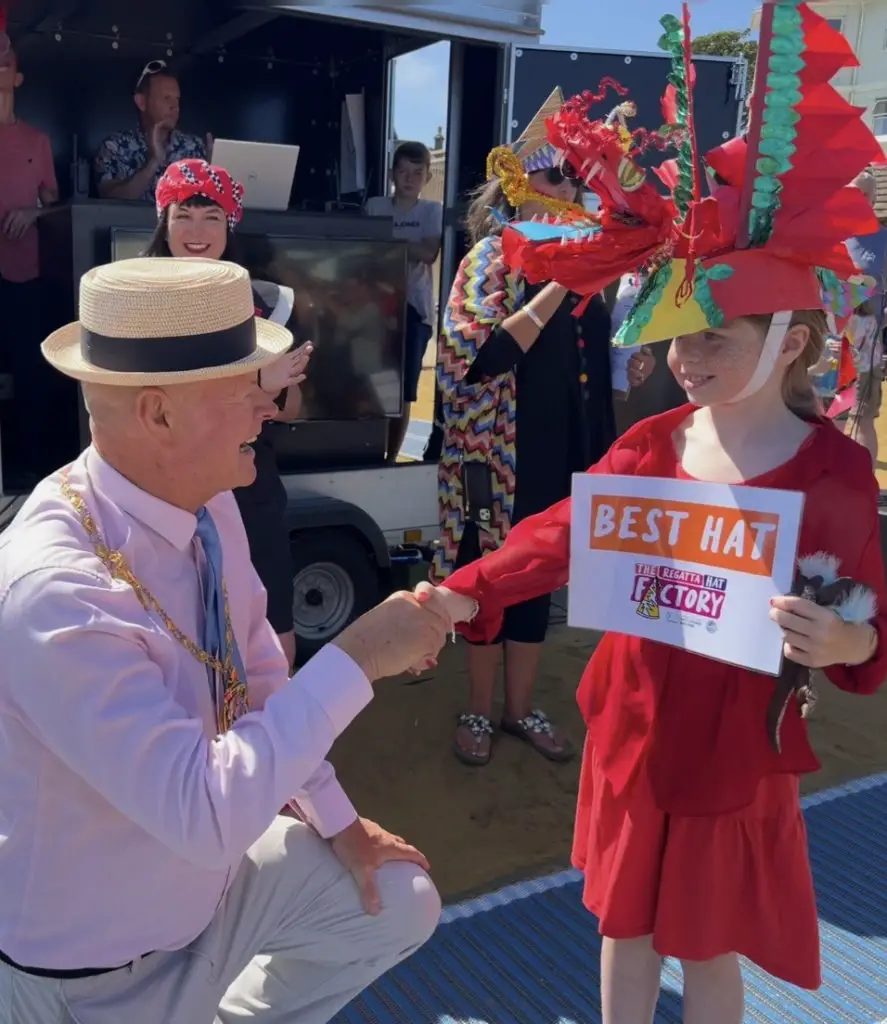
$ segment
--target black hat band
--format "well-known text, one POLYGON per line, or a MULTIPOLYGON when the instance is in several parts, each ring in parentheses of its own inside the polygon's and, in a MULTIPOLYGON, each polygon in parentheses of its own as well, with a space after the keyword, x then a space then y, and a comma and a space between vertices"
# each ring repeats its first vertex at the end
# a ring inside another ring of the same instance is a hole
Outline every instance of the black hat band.
POLYGON ((224 330, 195 335, 142 338, 120 338, 97 333, 81 325, 80 347, 83 360, 95 368, 114 372, 151 374, 158 373, 186 372, 212 368, 237 362, 250 356, 256 351, 256 333, 255 318, 251 317, 240 324, 224 330))

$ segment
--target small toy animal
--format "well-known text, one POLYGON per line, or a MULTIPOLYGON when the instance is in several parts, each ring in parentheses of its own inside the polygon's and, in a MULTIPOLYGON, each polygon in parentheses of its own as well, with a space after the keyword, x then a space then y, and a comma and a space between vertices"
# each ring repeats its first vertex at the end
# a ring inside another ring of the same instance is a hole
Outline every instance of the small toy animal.
MULTIPOLYGON (((798 559, 798 568, 792 588, 792 594, 814 602, 819 606, 831 609, 846 622, 863 623, 872 621, 876 615, 877 605, 875 594, 867 587, 850 578, 838 576, 839 559, 822 552, 798 559)), ((797 700, 802 718, 806 716, 814 709, 817 697, 810 669, 786 658, 767 711, 767 728, 770 741, 777 753, 781 752, 781 727, 792 697, 797 700)))

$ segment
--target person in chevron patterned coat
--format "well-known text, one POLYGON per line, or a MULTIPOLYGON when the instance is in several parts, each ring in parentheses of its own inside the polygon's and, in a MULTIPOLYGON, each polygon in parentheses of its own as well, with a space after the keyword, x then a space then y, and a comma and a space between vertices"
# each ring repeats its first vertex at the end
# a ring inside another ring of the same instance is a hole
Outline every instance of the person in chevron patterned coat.
MULTIPOLYGON (((495 173, 475 197, 467 219, 473 247, 460 264, 445 312, 438 353, 437 377, 443 415, 444 439, 439 465, 439 503, 442 537, 432 565, 431 580, 441 582, 455 569, 499 547, 512 525, 569 495, 571 473, 583 471, 602 456, 616 436, 611 377, 610 315, 601 296, 595 296, 579 316, 573 316, 581 299, 555 283, 531 286, 507 269, 502 256, 501 225, 518 214, 522 220, 577 202, 581 187, 577 179, 564 175, 545 136, 544 119, 564 103, 558 88, 511 149, 518 162, 511 165, 524 180, 525 198, 512 205, 515 194, 495 173)), ((549 595, 509 608, 502 631, 493 644, 468 647, 469 701, 457 724, 453 753, 463 762, 477 767, 489 763, 493 737, 492 708, 496 681, 504 649, 505 703, 499 730, 525 741, 550 761, 567 761, 575 754, 571 744, 533 701, 533 690, 549 616, 549 595)), ((633 355, 628 377, 633 385, 641 384, 653 367, 651 355, 633 355)))

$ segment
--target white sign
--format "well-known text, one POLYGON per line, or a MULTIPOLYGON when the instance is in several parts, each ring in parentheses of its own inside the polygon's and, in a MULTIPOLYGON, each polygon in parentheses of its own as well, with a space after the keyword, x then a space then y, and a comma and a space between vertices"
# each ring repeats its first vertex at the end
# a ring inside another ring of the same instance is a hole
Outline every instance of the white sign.
POLYGON ((777 676, 782 668, 782 630, 769 618, 770 597, 790 593, 794 575, 804 497, 801 493, 753 487, 645 477, 578 474, 573 477, 568 622, 572 626, 632 635, 679 647, 719 660, 777 676))

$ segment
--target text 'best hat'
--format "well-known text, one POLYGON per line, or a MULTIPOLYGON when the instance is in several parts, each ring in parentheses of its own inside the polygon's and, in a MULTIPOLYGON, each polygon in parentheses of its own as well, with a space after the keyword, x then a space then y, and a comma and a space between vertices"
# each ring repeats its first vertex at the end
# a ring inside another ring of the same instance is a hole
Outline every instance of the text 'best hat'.
POLYGON ((228 262, 201 259, 141 258, 117 262, 92 269, 81 278, 78 321, 58 329, 43 342, 42 354, 58 371, 81 381, 127 386, 159 386, 228 377, 254 372, 276 360, 292 346, 292 333, 278 324, 256 318, 254 299, 249 275, 242 267, 228 262))

